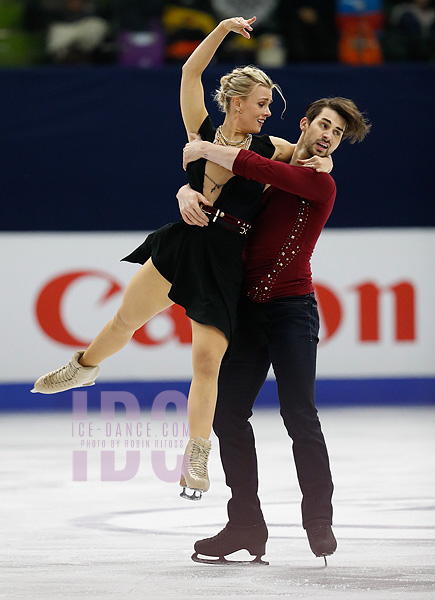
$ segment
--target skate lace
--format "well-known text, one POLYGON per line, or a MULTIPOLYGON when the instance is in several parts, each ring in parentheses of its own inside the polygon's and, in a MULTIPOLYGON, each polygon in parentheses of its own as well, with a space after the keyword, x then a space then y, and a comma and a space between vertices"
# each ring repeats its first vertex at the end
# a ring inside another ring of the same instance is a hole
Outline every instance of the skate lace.
POLYGON ((76 375, 79 370, 71 361, 68 364, 62 367, 47 374, 47 375, 44 379, 44 384, 48 386, 61 385, 65 385, 75 380, 76 375))
POLYGON ((195 443, 193 447, 190 459, 190 468, 194 471, 196 476, 203 477, 207 477, 207 463, 209 456, 210 452, 210 448, 205 448, 195 443))

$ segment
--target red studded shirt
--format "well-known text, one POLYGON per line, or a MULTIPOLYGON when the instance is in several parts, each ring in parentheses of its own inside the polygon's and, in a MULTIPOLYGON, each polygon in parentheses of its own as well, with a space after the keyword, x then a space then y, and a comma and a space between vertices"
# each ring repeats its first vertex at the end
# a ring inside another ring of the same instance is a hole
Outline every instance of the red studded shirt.
POLYGON ((233 166, 233 172, 247 179, 251 179, 271 185, 263 195, 261 207, 250 231, 245 249, 245 294, 255 302, 266 302, 274 298, 304 295, 313 292, 313 287, 310 261, 315 245, 332 210, 336 194, 335 182, 329 174, 317 172, 311 168, 294 166, 285 163, 264 158, 252 151, 241 150, 233 166))

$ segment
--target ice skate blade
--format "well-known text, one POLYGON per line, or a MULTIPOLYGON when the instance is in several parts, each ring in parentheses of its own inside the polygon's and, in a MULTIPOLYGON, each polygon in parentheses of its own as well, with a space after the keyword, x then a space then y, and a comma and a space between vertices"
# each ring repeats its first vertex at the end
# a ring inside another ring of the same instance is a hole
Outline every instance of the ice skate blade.
POLYGON ((333 555, 331 554, 319 554, 315 556, 318 558, 323 558, 324 560, 324 567, 328 567, 327 558, 325 557, 333 555))
POLYGON ((186 499, 192 500, 194 501, 198 501, 202 499, 202 490, 196 490, 189 488, 192 492, 192 494, 190 495, 186 493, 186 487, 183 487, 183 491, 180 493, 180 497, 186 499))
POLYGON ((259 556, 252 560, 228 560, 223 556, 215 559, 209 558, 202 558, 197 555, 199 554, 195 552, 190 558, 195 562, 202 564, 227 565, 269 565, 269 562, 265 561, 259 556))
POLYGON ((90 382, 82 384, 82 385, 69 388, 68 388, 64 390, 58 390, 54 392, 51 391, 49 392, 40 391, 33 387, 30 391, 32 393, 39 393, 47 395, 54 395, 55 393, 59 393, 64 391, 68 391, 71 389, 77 389, 81 387, 87 387, 95 385, 95 381, 90 382))

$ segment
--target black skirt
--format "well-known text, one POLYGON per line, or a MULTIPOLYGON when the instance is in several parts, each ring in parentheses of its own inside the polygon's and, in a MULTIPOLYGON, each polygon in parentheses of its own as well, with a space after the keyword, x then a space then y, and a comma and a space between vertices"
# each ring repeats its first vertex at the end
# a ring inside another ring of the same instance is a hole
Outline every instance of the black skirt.
POLYGON ((181 221, 166 225, 148 236, 142 244, 123 260, 134 263, 144 264, 150 257, 159 272, 171 285, 169 296, 171 300, 185 309, 188 317, 202 324, 214 326, 224 333, 229 342, 235 329, 238 302, 244 273, 243 268, 243 252, 246 236, 228 229, 217 223, 210 222, 207 227, 190 226, 181 221))

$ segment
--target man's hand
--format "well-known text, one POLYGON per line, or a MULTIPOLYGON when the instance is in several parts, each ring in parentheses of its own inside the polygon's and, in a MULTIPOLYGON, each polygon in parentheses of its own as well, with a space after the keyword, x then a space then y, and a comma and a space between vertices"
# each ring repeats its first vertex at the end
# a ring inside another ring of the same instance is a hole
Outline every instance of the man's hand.
POLYGON ((311 168, 319 172, 323 172, 330 173, 333 168, 333 162, 331 156, 324 157, 320 157, 315 155, 307 159, 297 159, 298 165, 306 167, 311 168))
POLYGON ((208 216, 201 210, 201 204, 212 205, 212 203, 206 197, 192 189, 188 183, 179 189, 176 196, 178 200, 180 212, 183 220, 190 225, 196 225, 202 227, 208 225, 208 216))
POLYGON ((201 138, 198 134, 193 133, 189 133, 189 137, 190 141, 184 146, 183 151, 183 169, 186 170, 188 163, 193 162, 203 157, 204 148, 204 144, 207 144, 207 142, 203 142, 201 138))

